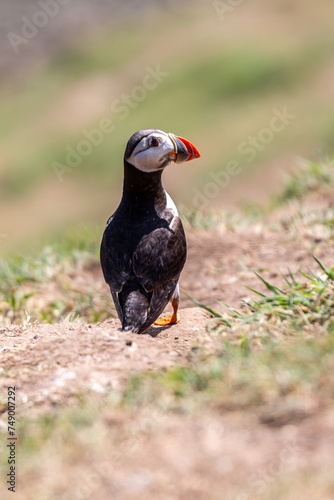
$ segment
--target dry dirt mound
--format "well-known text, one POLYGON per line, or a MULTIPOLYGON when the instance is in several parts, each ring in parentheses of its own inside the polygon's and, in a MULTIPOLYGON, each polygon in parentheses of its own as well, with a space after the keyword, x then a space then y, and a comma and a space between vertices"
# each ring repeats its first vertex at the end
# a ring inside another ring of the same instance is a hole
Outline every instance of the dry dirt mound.
POLYGON ((1 372, 6 371, 6 377, 0 377, 0 391, 5 393, 9 385, 15 385, 25 408, 37 407, 41 409, 53 403, 64 403, 73 395, 89 390, 102 393, 109 389, 121 387, 131 374, 170 367, 175 364, 186 364, 192 352, 200 344, 213 348, 213 341, 205 332, 205 326, 210 315, 197 307, 180 311, 182 321, 170 327, 151 326, 142 336, 121 331, 119 321, 115 319, 96 324, 69 323, 65 322, 52 325, 46 324, 32 324, 0 329, 1 372))

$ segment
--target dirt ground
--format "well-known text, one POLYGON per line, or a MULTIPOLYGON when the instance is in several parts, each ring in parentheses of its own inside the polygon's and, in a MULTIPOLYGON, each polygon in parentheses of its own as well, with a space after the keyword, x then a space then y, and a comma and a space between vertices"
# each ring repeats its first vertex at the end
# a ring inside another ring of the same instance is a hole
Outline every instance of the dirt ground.
MULTIPOLYGON (((21 398, 26 402, 25 408, 36 407, 39 411, 52 403, 62 403, 81 391, 90 390, 103 393, 107 389, 119 388, 128 378, 130 374, 155 369, 167 368, 177 364, 186 363, 194 346, 203 335, 203 331, 209 314, 198 308, 190 308, 182 311, 182 321, 172 328, 153 326, 143 335, 121 332, 119 320, 112 319, 100 324, 61 323, 53 325, 41 324, 37 325, 17 326, 10 329, 1 329, 1 347, 3 362, 2 367, 10 370, 13 375, 1 381, 7 385, 18 385, 21 398)), ((207 342, 213 342, 207 335, 207 342)))

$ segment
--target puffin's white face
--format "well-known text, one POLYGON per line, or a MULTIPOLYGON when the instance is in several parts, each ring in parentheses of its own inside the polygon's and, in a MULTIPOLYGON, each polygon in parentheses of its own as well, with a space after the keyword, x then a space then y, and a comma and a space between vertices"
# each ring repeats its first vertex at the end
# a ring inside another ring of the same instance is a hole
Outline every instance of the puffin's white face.
POLYGON ((163 169, 172 161, 176 159, 175 145, 170 136, 170 135, 163 132, 156 132, 144 137, 137 145, 131 155, 127 160, 131 164, 138 169, 147 173, 158 171, 163 169))

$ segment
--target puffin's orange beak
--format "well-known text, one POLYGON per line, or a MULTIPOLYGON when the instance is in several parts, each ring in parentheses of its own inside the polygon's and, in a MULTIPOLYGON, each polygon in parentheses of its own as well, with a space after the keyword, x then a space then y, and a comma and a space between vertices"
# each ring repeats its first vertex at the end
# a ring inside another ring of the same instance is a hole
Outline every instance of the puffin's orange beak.
POLYGON ((170 138, 174 144, 176 150, 172 154, 176 156, 172 159, 176 163, 181 163, 195 159, 200 157, 200 154, 196 147, 189 141, 181 137, 176 136, 172 133, 168 134, 170 138))

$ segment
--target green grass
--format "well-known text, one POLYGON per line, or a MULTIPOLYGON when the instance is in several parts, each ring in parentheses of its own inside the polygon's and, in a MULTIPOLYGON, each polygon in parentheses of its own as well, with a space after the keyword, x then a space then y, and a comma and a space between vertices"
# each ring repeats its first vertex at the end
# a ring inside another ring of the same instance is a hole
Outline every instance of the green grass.
MULTIPOLYGON (((334 185, 334 165, 332 159, 328 158, 316 162, 303 160, 299 162, 286 177, 281 188, 264 203, 260 203, 244 201, 241 205, 239 211, 224 211, 216 208, 208 209, 199 209, 189 205, 180 203, 179 210, 183 221, 186 226, 196 229, 209 229, 220 225, 229 230, 248 226, 256 221, 260 221, 271 214, 278 208, 290 202, 296 202, 299 208, 294 216, 294 220, 308 227, 321 226, 328 229, 328 239, 332 236, 334 228, 334 207, 310 210, 302 203, 312 193, 330 194, 334 185)), ((293 227, 292 220, 286 222, 293 227)))
POLYGON ((326 188, 330 188, 334 183, 334 165, 332 161, 328 160, 327 161, 313 162, 305 162, 293 171, 288 177, 281 193, 274 196, 272 202, 274 207, 290 200, 300 200, 312 192, 316 192, 326 188))
POLYGON ((245 339, 247 345, 250 338, 257 338, 257 344, 268 339, 273 329, 281 329, 283 335, 288 335, 292 336, 307 332, 334 332, 334 268, 329 269, 315 256, 313 256, 319 267, 318 272, 300 270, 298 275, 293 275, 289 270, 289 277, 282 275, 285 284, 279 287, 269 282, 259 274, 254 273, 265 286, 268 294, 246 287, 259 297, 248 302, 244 301, 243 308, 239 310, 232 308, 225 304, 220 304, 228 308, 228 314, 222 313, 206 306, 189 296, 199 306, 207 310, 216 318, 214 329, 227 336, 232 328, 235 332, 238 338, 245 339))
POLYGON ((37 282, 46 281, 57 273, 56 266, 61 265, 65 271, 67 262, 71 266, 81 265, 87 258, 94 257, 98 257, 100 239, 103 229, 95 226, 86 226, 82 225, 78 227, 68 229, 61 234, 57 234, 53 236, 51 242, 40 247, 31 250, 30 255, 19 255, 9 256, 1 261, 1 275, 0 286, 14 286, 27 281, 33 281, 37 282))
POLYGON ((103 228, 95 226, 83 226, 71 229, 58 237, 54 236, 51 243, 31 251, 29 255, 14 255, 0 261, 0 321, 7 323, 21 323, 26 320, 53 323, 64 320, 70 320, 96 322, 103 320, 114 314, 110 296, 97 277, 100 273, 99 256, 99 247, 103 228), (85 279, 78 286, 75 280, 78 275, 85 279))
MULTIPOLYGON (((303 401, 312 398, 321 406, 328 403, 334 394, 334 377, 326 375, 334 359, 334 268, 327 268, 318 258, 314 257, 319 267, 319 272, 301 271, 296 276, 290 272, 289 278, 283 277, 286 283, 281 287, 272 284, 257 274, 267 290, 267 294, 251 289, 259 297, 244 303, 243 307, 239 310, 228 307, 228 314, 221 313, 194 300, 196 304, 210 312, 215 317, 207 324, 208 332, 222 337, 222 352, 218 355, 211 356, 193 364, 187 368, 176 368, 164 375, 153 376, 143 382, 143 393, 148 393, 147 384, 151 387, 151 400, 155 402, 164 399, 158 395, 158 386, 164 386, 174 395, 173 404, 187 407, 190 403, 188 399, 214 403, 232 408, 267 405, 274 402, 285 410, 291 404, 303 407, 303 401), (178 400, 185 397, 185 403, 178 400), (325 376, 326 383, 321 383, 325 376)), ((141 397, 139 380, 133 379, 132 387, 125 396, 130 400, 140 405, 141 397)))
POLYGON ((253 408, 262 411, 273 402, 284 407, 295 398, 295 404, 305 410, 302 403, 309 397, 315 398, 320 406, 328 402, 334 393, 334 377, 329 375, 326 385, 321 384, 334 360, 334 338, 333 333, 305 340, 300 338, 293 343, 286 342, 284 336, 265 342, 260 349, 244 339, 237 343, 226 339, 222 341, 221 353, 197 361, 189 367, 177 367, 162 373, 133 377, 124 393, 123 404, 143 407, 151 406, 170 411, 192 411, 199 408, 204 408, 207 404, 228 409, 253 408))

